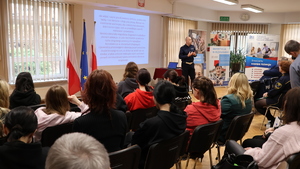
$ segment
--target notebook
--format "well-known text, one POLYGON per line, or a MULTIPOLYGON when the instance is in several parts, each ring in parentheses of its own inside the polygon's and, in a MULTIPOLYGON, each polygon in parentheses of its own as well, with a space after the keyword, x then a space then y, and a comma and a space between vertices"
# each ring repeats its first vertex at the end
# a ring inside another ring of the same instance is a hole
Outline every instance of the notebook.
POLYGON ((176 69, 177 67, 178 62, 169 62, 168 69, 176 69))

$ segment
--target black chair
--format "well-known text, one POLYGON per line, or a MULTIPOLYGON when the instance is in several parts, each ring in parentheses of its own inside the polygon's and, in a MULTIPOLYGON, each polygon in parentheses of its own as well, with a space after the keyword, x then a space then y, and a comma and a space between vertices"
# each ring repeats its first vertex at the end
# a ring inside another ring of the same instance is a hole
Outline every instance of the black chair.
POLYGON ((286 162, 288 163, 288 168, 286 169, 299 169, 300 167, 300 152, 298 153, 293 154, 287 158, 286 162))
POLYGON ((39 104, 35 105, 27 106, 29 108, 33 109, 34 111, 41 107, 46 107, 46 104, 39 104))
POLYGON ((184 154, 185 156, 187 146, 188 144, 189 139, 190 135, 190 132, 187 130, 183 133, 184 137, 183 135, 184 139, 183 142, 179 155, 179 157, 176 164, 176 169, 181 169, 181 159, 182 161, 184 154))
MULTIPOLYGON (((254 115, 254 114, 252 111, 251 113, 244 115, 237 116, 232 120, 230 125, 227 131, 225 138, 226 142, 228 140, 233 140, 235 141, 240 140, 240 144, 242 144, 242 139, 249 128, 253 119, 254 115)), ((217 141, 218 156, 219 162, 220 160, 220 146, 224 146, 225 143, 222 143, 217 141)))
POLYGON ((150 107, 152 108, 142 109, 138 109, 130 112, 126 112, 126 114, 129 130, 135 131, 139 128, 139 124, 144 121, 148 118, 150 118, 156 116, 157 114, 158 109, 155 107, 150 107))
POLYGON ((141 150, 139 146, 137 145, 133 145, 133 146, 114 152, 109 153, 110 163, 111 169, 138 169, 139 159, 140 161, 141 150))
POLYGON ((151 145, 148 152, 145 164, 145 169, 170 169, 177 161, 180 155, 180 151, 182 150, 183 143, 185 139, 186 135, 186 132, 185 132, 181 134, 180 135, 168 140, 162 141, 162 142, 151 145))
POLYGON ((255 96, 257 92, 259 86, 261 82, 259 81, 254 81, 250 83, 249 84, 253 92, 253 96, 255 96))
POLYGON ((63 135, 72 132, 73 123, 64 123, 66 124, 56 125, 58 126, 47 127, 42 133, 41 139, 41 143, 43 147, 51 147, 56 140, 57 139, 63 135))
POLYGON ((201 125, 195 128, 195 129, 191 137, 191 139, 187 149, 188 154, 187 159, 186 168, 187 168, 191 154, 196 157, 194 168, 195 169, 198 159, 201 158, 201 162, 203 157, 203 156, 206 151, 209 150, 210 162, 211 167, 212 165, 211 149, 214 145, 215 140, 219 137, 219 132, 222 127, 223 123, 222 119, 218 121, 213 123, 212 123, 201 125))

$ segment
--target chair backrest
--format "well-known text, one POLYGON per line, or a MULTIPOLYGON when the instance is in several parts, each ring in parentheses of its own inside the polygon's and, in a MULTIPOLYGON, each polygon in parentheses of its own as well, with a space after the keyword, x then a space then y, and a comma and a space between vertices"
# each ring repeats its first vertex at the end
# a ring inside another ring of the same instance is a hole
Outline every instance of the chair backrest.
POLYGON ((221 118, 219 121, 202 125, 196 127, 192 135, 187 151, 190 153, 196 153, 200 155, 203 155, 206 151, 210 149, 212 145, 218 137, 219 132, 222 127, 223 121, 221 118))
POLYGON ((254 81, 249 84, 253 92, 253 94, 254 96, 257 92, 260 82, 261 81, 254 81))
POLYGON ((254 117, 254 113, 252 111, 251 113, 244 115, 236 116, 232 121, 227 131, 225 138, 225 140, 233 140, 238 141, 236 140, 241 140, 245 134, 248 130, 252 121, 253 117, 254 117))
POLYGON ((190 136, 190 132, 187 130, 182 134, 184 138, 183 139, 183 143, 180 151, 179 156, 183 156, 186 152, 187 147, 190 136))
POLYGON ((180 152, 182 149, 183 143, 186 137, 186 132, 185 132, 181 134, 180 135, 168 140, 163 141, 159 143, 153 144, 149 149, 145 164, 145 169, 170 169, 174 164, 177 160, 179 158, 180 152))
POLYGON ((134 131, 138 129, 139 128, 139 124, 144 121, 148 118, 150 118, 156 116, 157 114, 158 109, 155 107, 150 107, 152 108, 143 109, 139 109, 132 111, 128 114, 131 114, 126 116, 131 118, 128 120, 129 124, 128 123, 129 129, 130 129, 134 131))
POLYGON ((34 111, 39 108, 42 107, 46 107, 46 104, 39 104, 35 105, 27 106, 29 108, 33 109, 34 111))
POLYGON ((138 169, 139 162, 141 153, 141 150, 139 146, 138 145, 134 145, 132 146, 127 148, 114 152, 109 153, 110 163, 111 169, 138 169))
POLYGON ((64 123, 66 124, 56 125, 58 126, 47 127, 42 133, 41 142, 43 147, 51 147, 56 140, 57 139, 63 135, 72 132, 73 123, 64 123))
POLYGON ((288 169, 299 169, 300 167, 300 152, 298 153, 293 154, 289 157, 288 157, 286 161, 287 161, 288 165, 288 169))

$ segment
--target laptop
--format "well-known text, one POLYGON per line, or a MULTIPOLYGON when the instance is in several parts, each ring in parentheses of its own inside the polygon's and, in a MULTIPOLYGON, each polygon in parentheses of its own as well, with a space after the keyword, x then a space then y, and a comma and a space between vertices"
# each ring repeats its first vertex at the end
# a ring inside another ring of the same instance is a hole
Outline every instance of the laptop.
POLYGON ((178 62, 169 62, 168 69, 176 69, 178 64, 178 62))

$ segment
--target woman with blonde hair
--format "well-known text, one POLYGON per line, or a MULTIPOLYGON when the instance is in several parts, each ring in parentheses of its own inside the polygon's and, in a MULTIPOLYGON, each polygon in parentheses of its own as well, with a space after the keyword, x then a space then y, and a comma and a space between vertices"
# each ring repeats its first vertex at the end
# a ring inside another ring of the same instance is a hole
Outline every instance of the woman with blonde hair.
POLYGON ((42 132, 48 127, 59 125, 61 124, 73 122, 75 119, 79 117, 88 110, 88 106, 82 102, 78 100, 76 96, 75 95, 69 96, 67 94, 65 90, 62 86, 55 85, 50 88, 47 92, 45 97, 46 107, 41 107, 36 110, 35 113, 38 119, 38 125, 37 130, 35 134, 35 142, 40 141, 42 132), (76 105, 80 108, 81 112, 73 112, 68 110, 70 110, 70 106, 69 102, 70 102, 76 105))
POLYGON ((240 115, 249 114, 251 111, 252 107, 252 103, 251 98, 252 100, 253 93, 247 79, 246 75, 242 73, 235 73, 231 78, 229 82, 227 95, 224 96, 221 101, 221 118, 222 118, 224 122, 219 140, 221 142, 225 143, 225 136, 228 128, 230 124, 234 117, 240 115))
POLYGON ((0 79, 0 145, 4 144, 3 143, 1 138, 5 136, 4 132, 3 131, 3 125, 5 121, 5 118, 7 114, 9 111, 8 106, 9 108, 9 87, 8 83, 4 80, 0 79))
POLYGON ((129 62, 126 66, 122 81, 119 82, 118 87, 118 93, 124 98, 129 94, 136 90, 135 89, 139 88, 139 86, 135 79, 138 71, 139 70, 137 64, 134 62, 129 62))

